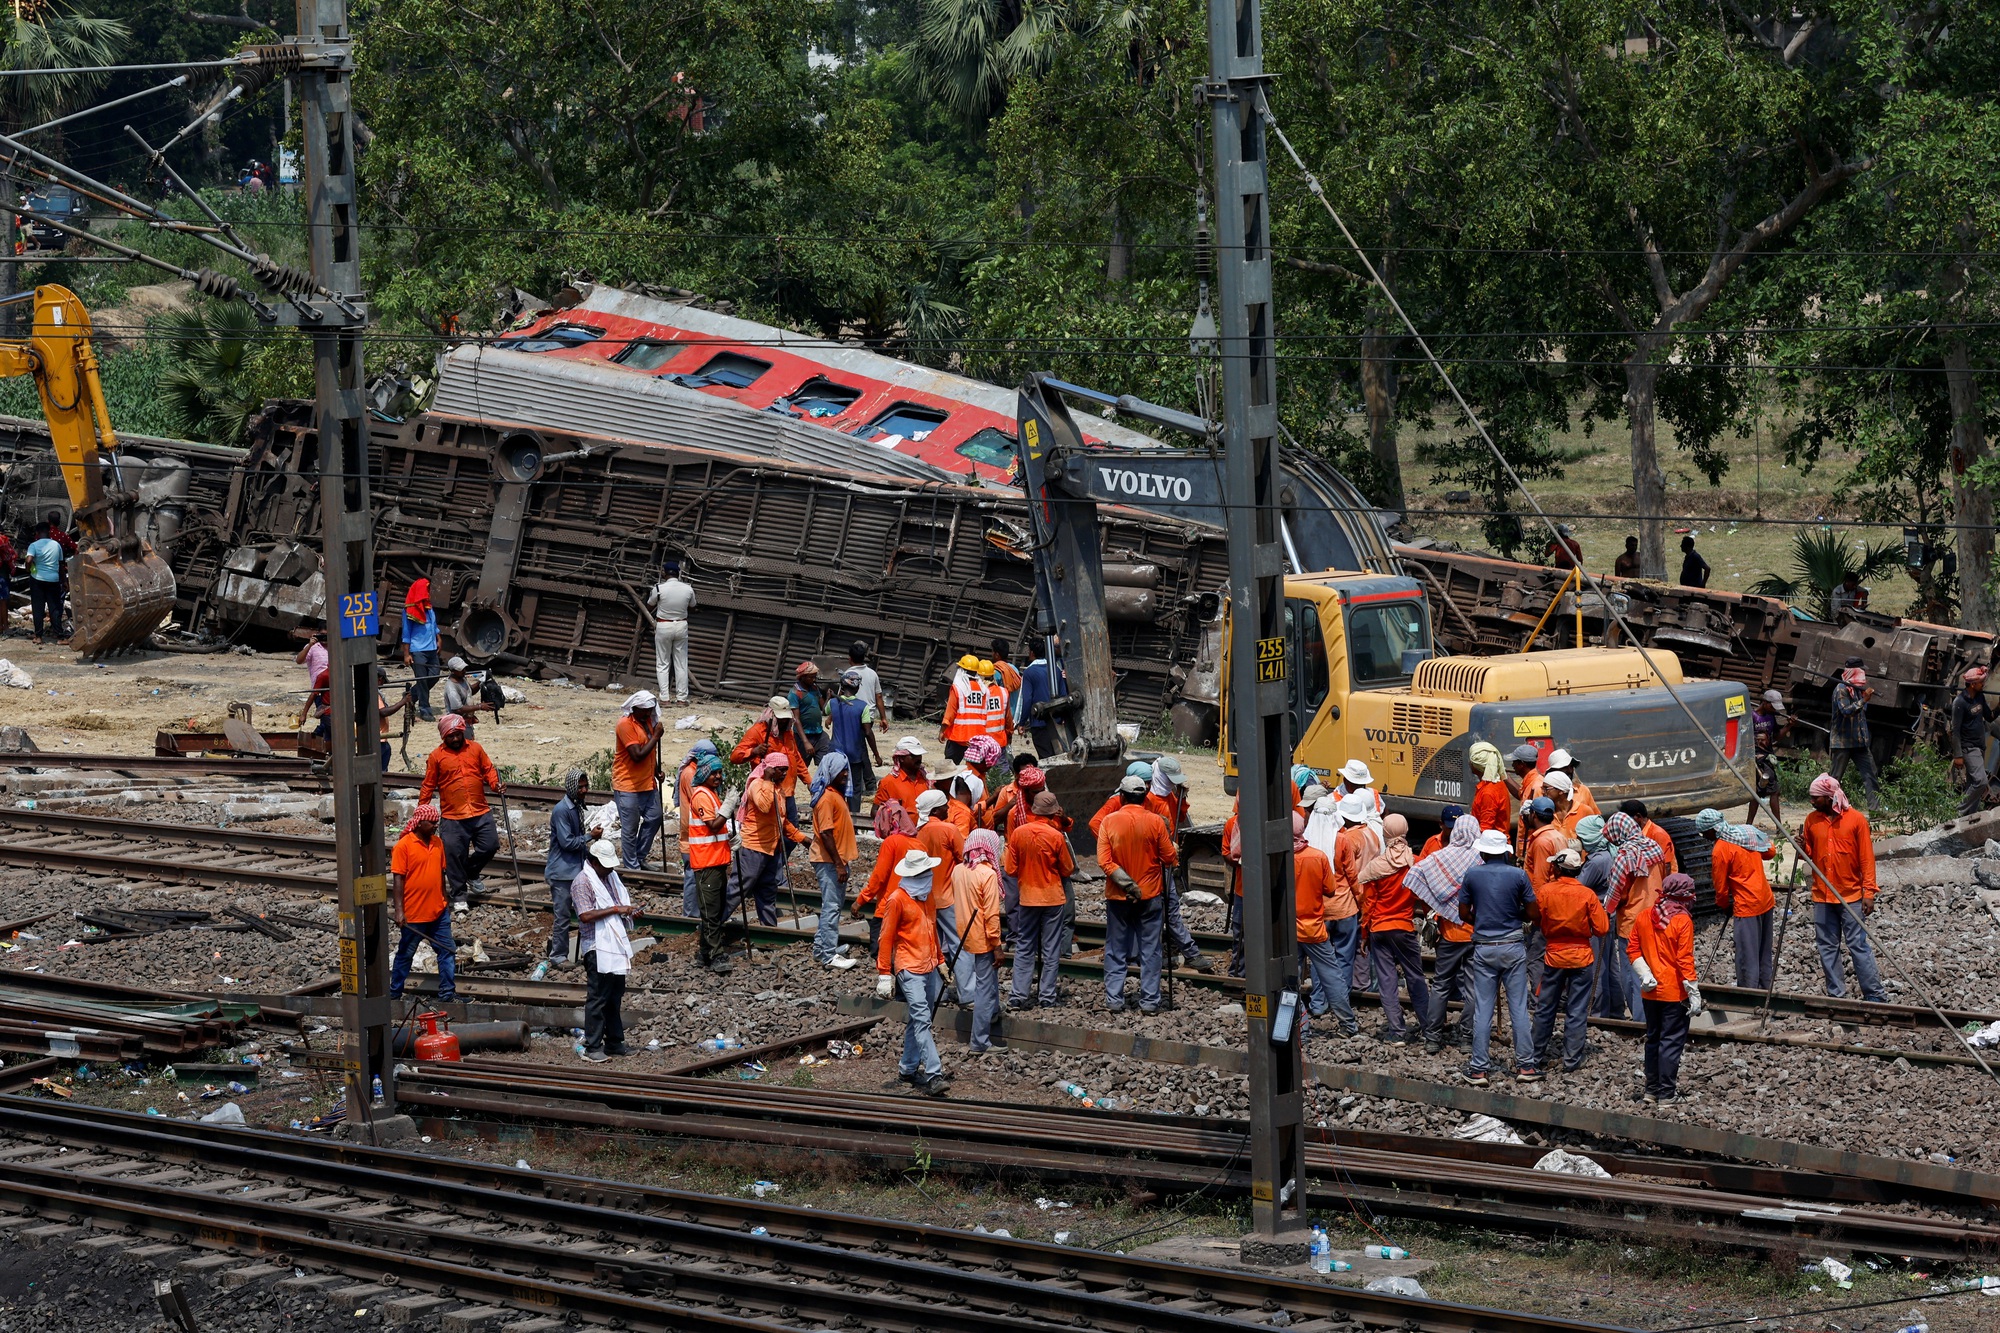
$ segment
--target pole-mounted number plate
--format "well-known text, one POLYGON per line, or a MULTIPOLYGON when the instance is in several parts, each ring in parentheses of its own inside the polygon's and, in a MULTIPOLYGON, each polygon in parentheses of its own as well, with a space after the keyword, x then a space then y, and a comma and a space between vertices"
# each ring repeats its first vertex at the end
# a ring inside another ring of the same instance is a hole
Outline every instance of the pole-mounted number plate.
POLYGON ((1258 639, 1257 680, 1262 683, 1283 681, 1288 678, 1284 637, 1258 639))
POLYGON ((343 938, 338 941, 340 957, 341 989, 343 994, 360 994, 361 990, 359 941, 343 938))
POLYGON ((347 639, 376 637, 379 633, 378 593, 373 590, 343 595, 340 623, 340 637, 347 639))
POLYGON ((354 878, 354 900, 357 906, 384 904, 388 901, 388 880, 385 874, 358 876, 354 878))

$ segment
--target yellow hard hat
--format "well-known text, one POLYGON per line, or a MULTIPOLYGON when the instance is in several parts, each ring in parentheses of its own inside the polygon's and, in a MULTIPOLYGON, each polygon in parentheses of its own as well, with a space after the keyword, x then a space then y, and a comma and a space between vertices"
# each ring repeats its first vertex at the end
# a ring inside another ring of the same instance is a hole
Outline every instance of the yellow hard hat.
POLYGON ((976 671, 980 665, 980 660, 973 654, 968 653, 961 657, 958 663, 959 668, 966 671, 976 671))
POLYGON ((977 672, 983 677, 992 677, 995 673, 995 668, 992 661, 982 659, 977 662, 977 672))

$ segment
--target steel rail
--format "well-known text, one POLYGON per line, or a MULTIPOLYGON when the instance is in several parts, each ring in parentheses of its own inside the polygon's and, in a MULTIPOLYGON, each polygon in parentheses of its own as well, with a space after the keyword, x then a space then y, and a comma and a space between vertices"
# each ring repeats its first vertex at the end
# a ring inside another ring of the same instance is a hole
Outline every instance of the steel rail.
MULTIPOLYGON (((905 1161, 913 1135, 932 1152, 934 1170, 999 1168, 1039 1172, 1062 1178, 1137 1180, 1162 1188, 1248 1190, 1247 1170, 1235 1169, 1244 1145, 1243 1130, 1230 1122, 1156 1123, 1152 1116, 1110 1121, 1083 1111, 956 1101, 944 1104, 850 1092, 826 1092, 658 1075, 585 1076, 565 1067, 475 1059, 457 1067, 421 1066, 406 1078, 400 1097, 436 1109, 512 1110, 518 1115, 699 1138, 720 1138, 905 1161), (899 1126, 894 1134, 874 1132, 888 1122, 899 1126)), ((1955 1262, 2000 1253, 2000 1227, 1930 1220, 1647 1180, 1560 1176, 1521 1165, 1477 1162, 1352 1145, 1309 1146, 1307 1161, 1323 1178, 1318 1195, 1364 1197, 1386 1212, 1435 1220, 1508 1225, 1591 1234, 1668 1235, 1769 1249, 1831 1241, 1955 1262)))
MULTIPOLYGON (((94 1163, 78 1207, 119 1209, 121 1226, 142 1198, 197 1201, 216 1231, 242 1225, 233 1214, 246 1213, 262 1228, 303 1221, 307 1239, 361 1247, 369 1272, 379 1271, 389 1250, 393 1267, 484 1264, 481 1292, 513 1305, 524 1297, 506 1284, 556 1278, 626 1287, 629 1293, 604 1293, 629 1321, 648 1290, 708 1296, 710 1308, 675 1306, 699 1319, 721 1309, 727 1324, 682 1321, 688 1327, 742 1327, 742 1316, 835 1322, 841 1308, 875 1326, 1014 1330, 1063 1322, 1109 1329, 1203 1330, 1241 1327, 1241 1314, 1215 1313, 1222 1306, 1286 1310, 1294 1325, 1317 1318, 1429 1330, 1550 1333, 1603 1327, 1567 1320, 1421 1301, 1248 1273, 1220 1271, 962 1232, 547 1173, 530 1175, 444 1157, 154 1119, 94 1107, 51 1113, 32 1101, 0 1100, 0 1127, 44 1144, 79 1143, 129 1153, 135 1170, 158 1161, 277 1177, 296 1189, 331 1191, 310 1211, 265 1200, 124 1179, 94 1163), (561 1229, 570 1239, 467 1233, 465 1218, 561 1229), (352 1217, 337 1213, 342 1197, 363 1204, 352 1217)), ((76 1175, 12 1152, 0 1193, 37 1191, 55 1200, 76 1175)), ((571 1285, 533 1287, 527 1299, 602 1314, 571 1299, 571 1285)), ((187 1214, 166 1220, 181 1242, 240 1243, 187 1227, 187 1214)), ((289 1255, 298 1237, 279 1236, 289 1255)))

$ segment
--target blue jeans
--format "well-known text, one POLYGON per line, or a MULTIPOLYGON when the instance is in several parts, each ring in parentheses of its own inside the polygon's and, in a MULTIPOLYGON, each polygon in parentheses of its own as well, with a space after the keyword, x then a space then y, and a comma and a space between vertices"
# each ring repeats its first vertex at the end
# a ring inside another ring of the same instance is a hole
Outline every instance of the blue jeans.
POLYGON ((1173 942, 1177 957, 1188 963, 1198 963, 1204 957, 1185 921, 1181 905, 1180 868, 1170 867, 1164 871, 1165 888, 1162 896, 1166 900, 1163 937, 1173 942))
POLYGON ((838 944, 838 930, 840 915, 845 904, 845 890, 834 864, 829 861, 814 864, 821 893, 821 900, 816 933, 812 948, 815 962, 825 964, 834 958, 838 944))
POLYGON ((1302 971, 1310 970, 1314 984, 1307 1001, 1309 1012, 1319 1016, 1334 1014, 1341 1030, 1350 1035, 1359 1029, 1350 1001, 1354 952, 1359 933, 1359 916, 1351 916, 1342 920, 1325 923, 1329 938, 1326 942, 1299 942, 1302 971))
POLYGON ((1527 1003, 1526 947, 1521 940, 1483 941, 1475 937, 1472 970, 1475 1009, 1470 1069, 1484 1074, 1489 1068, 1489 1048, 1501 987, 1505 990, 1517 1068, 1534 1068, 1531 1024, 1527 1003))
POLYGON ((621 837, 621 858, 624 869, 644 869, 662 825, 663 815, 659 790, 638 792, 613 791, 613 799, 619 814, 621 837))
POLYGON ((1586 1050, 1588 1011, 1592 996, 1593 966, 1575 968, 1549 968, 1545 970, 1533 1024, 1533 1045, 1536 1067, 1545 1067, 1548 1061, 1557 1015, 1562 1014, 1564 1022, 1563 1066, 1573 1070, 1583 1058, 1586 1050))
POLYGON ((420 717, 428 719, 433 715, 430 693, 440 674, 440 653, 436 650, 411 650, 412 665, 415 678, 414 687, 420 717))
POLYGON ((957 1004, 969 1004, 973 998, 974 977, 971 956, 964 953, 961 946, 961 933, 956 924, 956 903, 938 910, 934 919, 938 935, 941 961, 949 967, 948 978, 954 990, 957 1004))
POLYGON ((1864 1000, 1886 1002, 1887 998, 1861 917, 1859 904, 1849 905, 1814 902, 1814 915, 1816 942, 1829 997, 1845 997, 1846 990, 1841 971, 1840 945, 1844 939, 1864 1000))
POLYGON ((692 866, 686 866, 684 870, 682 903, 684 916, 698 918, 700 914, 699 896, 696 884, 696 872, 692 866))
POLYGON ((1629 1013, 1633 1021, 1645 1022, 1645 1004, 1644 993, 1628 954, 1628 940, 1619 937, 1615 931, 1596 938, 1592 944, 1597 956, 1596 974, 1597 978, 1593 1013, 1598 1017, 1624 1018, 1629 1013))
POLYGON ((568 961, 569 941, 574 915, 570 891, 572 879, 545 881, 550 885, 553 913, 552 933, 547 958, 554 964, 568 961))
POLYGON ((970 997, 973 1007, 973 1019, 969 1042, 970 1049, 976 1052, 988 1049, 1000 1008, 1000 986, 996 951, 978 954, 961 954, 961 963, 969 959, 972 982, 970 997))
POLYGON ((943 989, 942 973, 937 969, 924 973, 897 972, 896 978, 897 987, 908 1008, 906 1028, 898 1072, 908 1076, 920 1070, 928 1077, 941 1073, 941 1064, 932 1029, 934 1009, 943 989))
POLYGON ((438 998, 442 1003, 455 1000, 455 945, 451 933, 450 912, 449 908, 432 922, 403 922, 390 973, 390 996, 401 996, 415 952, 421 942, 428 941, 436 952, 438 972, 438 998))
POLYGON ((1103 961, 1105 993, 1111 1006, 1123 1008, 1126 974, 1136 960, 1140 975, 1139 1003, 1143 1011, 1157 1010, 1161 1004, 1161 979, 1164 967, 1164 930, 1167 914, 1167 896, 1165 892, 1153 898, 1135 903, 1130 900, 1106 900, 1107 927, 1103 961))

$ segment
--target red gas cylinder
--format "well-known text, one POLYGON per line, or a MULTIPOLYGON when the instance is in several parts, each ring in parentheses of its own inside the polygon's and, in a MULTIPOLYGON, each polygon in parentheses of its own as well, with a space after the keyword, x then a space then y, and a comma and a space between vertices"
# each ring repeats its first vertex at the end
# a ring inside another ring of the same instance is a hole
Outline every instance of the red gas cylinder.
POLYGON ((413 1049, 417 1061, 461 1061, 460 1044, 458 1038, 447 1030, 441 1032, 439 1024, 448 1020, 448 1015, 440 1010, 417 1014, 417 1019, 428 1029, 416 1038, 413 1049))

